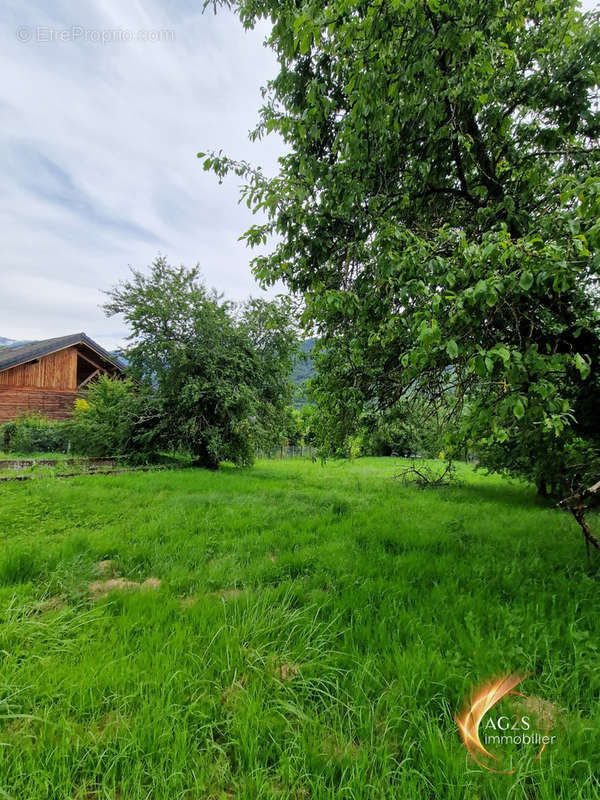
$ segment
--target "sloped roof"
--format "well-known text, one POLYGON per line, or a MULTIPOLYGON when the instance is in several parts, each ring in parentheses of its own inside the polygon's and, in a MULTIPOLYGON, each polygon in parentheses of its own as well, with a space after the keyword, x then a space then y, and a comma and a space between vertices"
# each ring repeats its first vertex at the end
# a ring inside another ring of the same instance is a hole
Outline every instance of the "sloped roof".
POLYGON ((0 349, 0 371, 8 369, 74 345, 82 344, 94 351, 100 356, 121 371, 125 371, 125 364, 113 355, 108 352, 82 332, 66 336, 58 337, 0 349))

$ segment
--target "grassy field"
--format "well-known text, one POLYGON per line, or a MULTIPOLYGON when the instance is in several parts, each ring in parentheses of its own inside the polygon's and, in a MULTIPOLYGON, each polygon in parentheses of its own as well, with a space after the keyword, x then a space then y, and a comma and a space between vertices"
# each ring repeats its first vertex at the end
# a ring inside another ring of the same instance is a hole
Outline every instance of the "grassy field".
POLYGON ((260 462, 252 470, 184 471, 42 480, 0 485, 0 796, 31 800, 251 798, 366 798, 479 800, 600 798, 598 778, 600 603, 598 558, 590 567, 574 521, 540 503, 530 488, 460 469, 461 485, 432 491, 405 487, 393 477, 399 467, 390 459, 365 459, 354 463, 260 462), (514 670, 531 672, 526 691, 561 708, 556 745, 509 777, 479 769, 461 744, 453 717, 472 686, 490 676, 514 670))

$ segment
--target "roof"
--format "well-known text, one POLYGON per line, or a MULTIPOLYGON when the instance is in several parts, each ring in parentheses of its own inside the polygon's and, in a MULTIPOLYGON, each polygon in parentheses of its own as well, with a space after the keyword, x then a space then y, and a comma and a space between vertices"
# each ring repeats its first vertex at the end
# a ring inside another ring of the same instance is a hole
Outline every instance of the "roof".
POLYGON ((69 347, 82 344, 94 351, 100 356, 121 371, 125 370, 125 364, 88 337, 85 333, 81 332, 66 336, 58 337, 0 349, 0 371, 23 364, 69 347))

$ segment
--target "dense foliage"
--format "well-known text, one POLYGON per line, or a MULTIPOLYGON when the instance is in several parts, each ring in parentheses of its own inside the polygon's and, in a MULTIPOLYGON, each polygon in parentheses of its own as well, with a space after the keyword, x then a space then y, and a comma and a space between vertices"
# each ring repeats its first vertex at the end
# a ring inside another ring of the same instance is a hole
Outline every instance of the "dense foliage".
MULTIPOLYGON (((416 456, 424 458, 433 458, 444 457, 449 437, 457 428, 458 422, 451 419, 447 412, 448 406, 443 407, 443 412, 438 414, 430 404, 422 401, 418 398, 403 399, 385 413, 364 413, 360 421, 363 451, 366 455, 381 456, 397 455, 402 456, 416 456)), ((466 452, 458 455, 468 456, 466 452)))
POLYGON ((152 412, 151 399, 140 393, 134 383, 128 379, 113 379, 106 376, 102 376, 89 384, 84 393, 84 398, 76 400, 73 418, 69 425, 72 446, 75 452, 83 455, 95 457, 123 457, 133 461, 150 461, 155 459, 157 455, 152 428, 148 429, 144 423, 147 418, 153 419, 152 412))
POLYGON ((50 420, 38 414, 24 414, 15 420, 0 425, 0 450, 9 453, 22 454, 60 452, 67 452, 70 448, 70 432, 68 426, 63 422, 50 420))
POLYGON ((317 434, 319 410, 313 405, 305 404, 298 408, 289 406, 282 421, 280 436, 282 444, 286 444, 293 447, 302 446, 315 446, 317 442, 317 434))
POLYGON ((249 28, 265 17, 274 23, 268 42, 279 60, 279 73, 268 85, 255 137, 276 131, 288 145, 275 178, 218 153, 200 154, 206 167, 221 176, 232 170, 246 178, 243 197, 267 218, 245 233, 250 246, 277 236, 272 253, 254 259, 255 274, 268 284, 281 279, 305 301, 304 324, 319 336, 317 396, 336 428, 331 435, 339 444, 353 434, 364 409, 390 410, 402 396, 418 394, 434 403, 450 392, 464 406, 458 448, 470 446, 490 454, 490 464, 536 478, 541 490, 560 481, 570 454, 586 451, 584 460, 569 464, 572 479, 597 468, 599 386, 595 372, 600 356, 597 303, 600 230, 600 117, 597 97, 600 74, 600 28, 597 14, 582 15, 575 0, 458 0, 452 4, 431 0, 238 0, 230 4, 249 28), (539 454, 551 454, 540 467, 539 454))
POLYGON ((151 408, 142 424, 155 449, 179 449, 188 452, 198 464, 215 469, 223 459, 242 465, 252 463, 256 447, 278 443, 282 421, 292 397, 291 371, 297 346, 296 333, 291 326, 285 302, 251 301, 237 307, 206 288, 200 280, 198 269, 174 268, 162 257, 158 257, 147 274, 133 270, 131 279, 121 283, 108 293, 110 298, 105 307, 108 314, 123 314, 131 329, 130 344, 126 351, 131 374, 151 408))
POLYGON ((28 455, 40 453, 65 453, 93 457, 122 457, 132 461, 151 461, 157 457, 152 432, 145 429, 144 422, 148 409, 148 400, 130 380, 114 379, 101 375, 97 380, 90 382, 81 396, 76 400, 72 418, 65 420, 53 420, 39 414, 25 414, 13 421, 0 426, 0 450, 9 453, 28 455))

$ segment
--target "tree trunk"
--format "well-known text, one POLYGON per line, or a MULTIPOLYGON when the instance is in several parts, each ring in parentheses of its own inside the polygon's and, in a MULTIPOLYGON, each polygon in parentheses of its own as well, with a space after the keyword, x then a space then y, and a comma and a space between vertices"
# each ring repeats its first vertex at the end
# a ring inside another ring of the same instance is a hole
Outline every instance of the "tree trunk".
POLYGON ((192 466, 211 470, 215 471, 219 469, 219 461, 213 454, 209 452, 207 448, 203 448, 198 452, 194 453, 192 457, 192 466))

